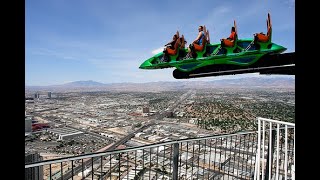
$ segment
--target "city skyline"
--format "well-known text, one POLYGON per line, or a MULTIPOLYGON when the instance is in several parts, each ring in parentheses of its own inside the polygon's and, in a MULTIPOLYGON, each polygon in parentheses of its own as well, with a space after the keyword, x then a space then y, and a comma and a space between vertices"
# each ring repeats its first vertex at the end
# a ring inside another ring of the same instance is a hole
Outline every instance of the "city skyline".
MULTIPOLYGON (((172 36, 177 30, 186 37, 188 44, 196 37, 198 25, 206 25, 210 32, 211 41, 215 44, 220 38, 228 36, 234 19, 237 23, 239 38, 253 38, 253 33, 266 31, 266 16, 270 11, 273 27, 273 41, 287 48, 287 52, 295 52, 295 21, 294 0, 268 1, 252 1, 248 0, 239 2, 233 1, 228 2, 203 0, 186 2, 182 1, 163 1, 159 2, 153 1, 127 1, 107 2, 99 1, 93 2, 77 1, 77 4, 66 1, 49 1, 44 2, 38 1, 26 1, 25 32, 26 36, 25 55, 25 84, 30 86, 62 84, 75 81, 86 80, 91 80, 103 83, 141 82, 174 81, 189 81, 187 80, 177 80, 172 77, 173 69, 149 70, 142 70, 138 68, 143 61, 163 49, 163 45, 170 41, 172 36)), ((256 74, 202 78, 199 80, 213 80, 217 79, 260 76, 256 74)))
MULTIPOLYGON (((236 89, 217 89, 197 90, 193 89, 164 92, 144 92, 126 93, 114 91, 90 93, 78 92, 54 94, 52 98, 42 97, 26 100, 26 131, 32 129, 32 133, 25 135, 25 154, 39 153, 47 165, 34 163, 25 165, 25 169, 38 166, 43 169, 32 173, 42 172, 44 178, 63 179, 72 178, 77 179, 106 177, 108 179, 114 179, 119 176, 125 178, 117 178, 132 180, 142 176, 146 178, 162 179, 161 175, 166 175, 167 179, 173 179, 174 174, 161 172, 177 172, 178 179, 183 179, 184 174, 197 179, 208 179, 203 177, 213 176, 228 179, 236 177, 252 177, 255 167, 256 157, 260 157, 256 149, 260 149, 258 145, 262 143, 269 144, 271 136, 268 126, 275 126, 267 122, 257 123, 264 125, 262 133, 256 132, 257 120, 269 120, 273 122, 281 122, 275 130, 276 138, 272 139, 274 152, 272 166, 281 160, 281 169, 277 175, 285 177, 285 173, 283 169, 287 170, 286 176, 294 176, 294 150, 295 95, 295 91, 291 89, 280 89, 274 88, 257 90, 244 88, 236 89), (62 159, 65 163, 54 162, 56 158, 62 159), (120 149, 124 151, 123 156, 118 157, 120 149), (263 139, 259 143, 258 138, 263 134, 263 139), (94 158, 85 158, 94 154, 94 158), (144 171, 144 166, 149 171, 144 171), (177 165, 175 170, 173 164, 177 165), (283 135, 288 136, 282 139, 283 135), (278 142, 280 133, 281 138, 278 142)), ((269 148, 262 148, 261 152, 269 152, 269 148)), ((276 175, 277 170, 273 169, 272 173, 276 175)), ((263 167, 268 167, 266 163, 263 167)))

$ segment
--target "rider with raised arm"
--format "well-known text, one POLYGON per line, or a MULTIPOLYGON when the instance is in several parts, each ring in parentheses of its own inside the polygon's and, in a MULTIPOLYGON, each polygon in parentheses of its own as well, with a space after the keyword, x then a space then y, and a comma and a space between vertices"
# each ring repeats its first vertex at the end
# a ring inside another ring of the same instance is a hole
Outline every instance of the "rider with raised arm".
POLYGON ((198 30, 199 32, 195 40, 189 45, 188 49, 188 53, 185 58, 188 58, 195 57, 195 51, 202 51, 204 47, 204 43, 203 43, 205 36, 205 32, 203 31, 203 27, 202 25, 198 27, 198 30))

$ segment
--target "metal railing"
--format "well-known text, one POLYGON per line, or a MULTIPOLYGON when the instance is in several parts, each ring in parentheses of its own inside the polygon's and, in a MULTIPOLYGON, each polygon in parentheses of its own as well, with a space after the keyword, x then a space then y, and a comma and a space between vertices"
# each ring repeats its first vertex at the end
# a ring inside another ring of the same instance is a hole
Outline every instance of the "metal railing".
POLYGON ((257 153, 260 134, 255 131, 249 132, 241 132, 233 134, 228 134, 195 138, 191 138, 136 147, 77 156, 43 161, 25 164, 25 172, 31 172, 38 167, 42 167, 43 173, 38 173, 44 176, 37 179, 95 179, 108 180, 121 179, 125 180, 152 179, 152 180, 159 179, 187 180, 200 179, 253 179, 255 173, 260 173, 255 169, 256 163, 257 153))
POLYGON ((294 180, 295 176, 295 141, 295 124, 286 122, 268 119, 257 117, 258 123, 258 142, 257 155, 255 167, 255 173, 254 180, 284 179, 286 180, 290 179, 294 180))

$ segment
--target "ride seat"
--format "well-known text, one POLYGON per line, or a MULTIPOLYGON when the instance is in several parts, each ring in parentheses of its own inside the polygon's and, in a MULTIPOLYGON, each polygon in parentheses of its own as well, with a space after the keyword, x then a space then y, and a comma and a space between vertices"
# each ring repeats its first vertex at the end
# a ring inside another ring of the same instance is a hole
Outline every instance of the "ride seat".
POLYGON ((221 43, 223 43, 225 47, 234 47, 237 42, 238 36, 237 38, 237 33, 235 33, 234 38, 234 40, 232 41, 228 39, 223 39, 223 42, 221 43))
POLYGON ((194 44, 194 48, 195 52, 199 52, 204 51, 202 50, 206 48, 204 48, 206 44, 206 36, 204 35, 202 43, 202 45, 194 44))
POLYGON ((258 42, 268 42, 270 38, 271 34, 271 27, 269 27, 267 33, 267 35, 266 35, 262 33, 256 33, 255 35, 258 42))
POLYGON ((179 60, 180 50, 181 52, 182 48, 183 50, 186 42, 183 35, 181 36, 183 37, 179 37, 176 42, 174 46, 174 49, 169 49, 171 50, 167 49, 170 50, 166 52, 168 53, 170 59, 168 60, 172 61, 176 60, 175 61, 179 60))
POLYGON ((169 48, 167 50, 167 54, 173 56, 177 54, 180 43, 180 39, 178 38, 174 45, 173 49, 169 48))
POLYGON ((222 43, 224 43, 224 46, 222 46, 223 51, 224 49, 224 54, 228 54, 235 53, 237 48, 238 36, 236 32, 234 36, 234 40, 232 43, 230 40, 226 39, 224 39, 222 43))
POLYGON ((267 27, 267 34, 261 33, 263 32, 259 33, 255 33, 254 35, 255 37, 255 41, 265 43, 270 42, 272 33, 272 27, 270 13, 268 13, 268 16, 266 21, 267 27))
POLYGON ((202 43, 202 45, 194 44, 194 51, 197 55, 197 58, 203 57, 203 55, 206 51, 206 48, 205 48, 207 44, 207 39, 206 35, 204 35, 202 43))

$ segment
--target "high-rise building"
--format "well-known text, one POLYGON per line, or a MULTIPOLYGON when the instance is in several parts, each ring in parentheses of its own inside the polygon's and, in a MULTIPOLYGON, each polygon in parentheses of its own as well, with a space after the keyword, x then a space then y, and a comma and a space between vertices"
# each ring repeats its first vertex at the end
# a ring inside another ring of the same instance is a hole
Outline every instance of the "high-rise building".
MULTIPOLYGON (((43 167, 41 166, 39 167, 34 167, 25 169, 25 180, 43 180, 43 167)), ((29 163, 36 162, 44 160, 43 159, 40 155, 39 153, 27 153, 29 154, 25 154, 25 163, 29 163)))
POLYGON ((48 92, 48 98, 51 99, 51 92, 48 92))
POLYGON ((25 133, 27 134, 32 132, 32 118, 33 120, 32 116, 28 115, 26 115, 25 118, 25 133))
POLYGON ((34 97, 36 98, 34 99, 38 99, 40 96, 40 95, 37 91, 37 93, 35 93, 34 97))

